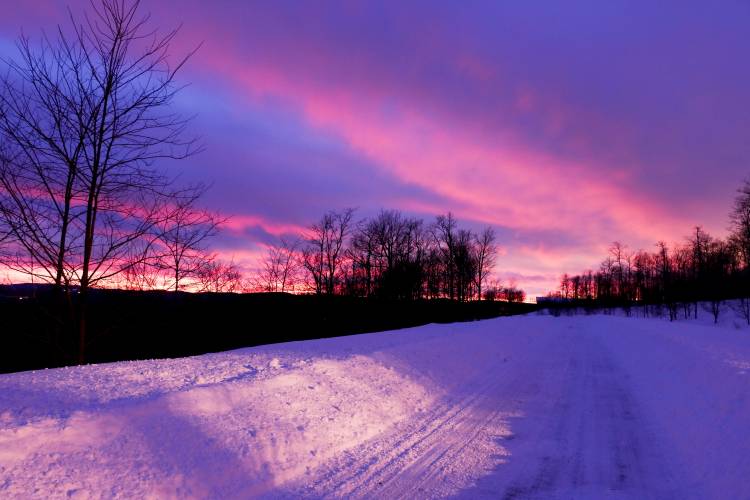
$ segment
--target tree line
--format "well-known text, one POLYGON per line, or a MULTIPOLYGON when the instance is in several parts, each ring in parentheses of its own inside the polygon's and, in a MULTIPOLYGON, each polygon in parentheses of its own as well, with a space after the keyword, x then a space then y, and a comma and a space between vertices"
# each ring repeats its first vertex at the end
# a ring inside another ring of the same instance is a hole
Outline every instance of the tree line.
POLYGON ((354 209, 327 212, 303 234, 294 239, 282 238, 277 244, 270 246, 253 284, 255 289, 274 292, 307 291, 321 295, 341 295, 408 300, 428 298, 447 298, 460 301, 488 299, 522 302, 526 295, 513 284, 503 287, 498 280, 489 280, 498 255, 494 229, 487 227, 479 233, 460 228, 452 213, 439 216, 430 224, 421 219, 407 216, 396 210, 383 210, 375 216, 356 221, 354 209))
MULTIPOLYGON (((597 270, 589 270, 577 275, 564 274, 561 278, 559 288, 551 297, 562 301, 595 305, 614 305, 626 307, 626 313, 633 304, 655 305, 657 314, 666 309, 671 321, 680 316, 697 318, 699 303, 704 303, 716 323, 726 302, 733 298, 732 306, 750 326, 750 221, 750 178, 739 188, 729 216, 730 234, 724 239, 711 236, 700 226, 696 226, 683 242, 669 245, 663 241, 657 242, 653 251, 629 251, 627 246, 615 241, 597 270)), ((649 308, 643 307, 644 314, 648 314, 649 308)))

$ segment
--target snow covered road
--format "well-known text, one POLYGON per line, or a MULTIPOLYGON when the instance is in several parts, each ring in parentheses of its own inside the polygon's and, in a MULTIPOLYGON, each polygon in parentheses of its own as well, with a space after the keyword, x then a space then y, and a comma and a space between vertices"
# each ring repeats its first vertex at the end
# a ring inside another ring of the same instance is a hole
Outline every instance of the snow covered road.
POLYGON ((750 498, 750 427, 750 331, 611 316, 573 317, 524 316, 450 325, 432 325, 400 331, 276 345, 182 359, 133 362, 0 375, 0 498, 134 497, 407 498, 750 498))

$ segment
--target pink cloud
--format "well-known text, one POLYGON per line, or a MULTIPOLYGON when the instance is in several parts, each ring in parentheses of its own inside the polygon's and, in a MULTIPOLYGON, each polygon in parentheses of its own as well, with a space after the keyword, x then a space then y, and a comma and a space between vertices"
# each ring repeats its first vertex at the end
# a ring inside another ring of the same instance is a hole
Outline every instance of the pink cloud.
POLYGON ((200 60, 212 70, 221 72, 253 99, 269 95, 283 98, 297 106, 312 125, 329 131, 344 139, 351 146, 406 182, 421 186, 454 200, 457 205, 469 207, 457 213, 461 217, 488 223, 525 228, 567 228, 576 233, 594 231, 605 221, 613 220, 623 238, 632 237, 639 240, 654 240, 671 234, 673 227, 685 227, 657 203, 647 199, 638 200, 632 193, 618 187, 618 178, 597 179, 596 166, 580 164, 562 164, 559 160, 502 144, 490 145, 461 131, 459 127, 435 121, 415 107, 402 105, 396 119, 384 116, 377 100, 367 99, 367 89, 341 90, 310 87, 290 76, 293 72, 253 66, 227 55, 207 54, 200 60))
POLYGON ((308 228, 299 225, 274 222, 258 215, 240 214, 242 215, 232 215, 221 227, 235 234, 241 233, 248 228, 258 227, 269 234, 276 236, 303 234, 308 228))

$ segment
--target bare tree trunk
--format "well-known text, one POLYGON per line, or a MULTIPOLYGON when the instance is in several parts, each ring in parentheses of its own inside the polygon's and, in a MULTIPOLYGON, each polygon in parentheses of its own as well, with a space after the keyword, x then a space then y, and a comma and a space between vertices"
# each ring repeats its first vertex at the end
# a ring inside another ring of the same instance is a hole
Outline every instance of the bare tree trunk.
POLYGON ((77 316, 78 338, 78 364, 84 364, 86 360, 86 347, 87 337, 88 315, 87 305, 88 299, 88 292, 87 288, 83 288, 79 291, 78 300, 78 312, 77 316))

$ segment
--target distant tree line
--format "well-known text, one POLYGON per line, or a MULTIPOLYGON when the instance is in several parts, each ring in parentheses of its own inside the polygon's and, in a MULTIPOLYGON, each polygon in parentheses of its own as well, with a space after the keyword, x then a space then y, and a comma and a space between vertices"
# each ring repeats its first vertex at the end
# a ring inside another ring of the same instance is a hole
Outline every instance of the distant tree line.
MULTIPOLYGON (((703 303, 717 323, 726 301, 733 298, 733 307, 750 326, 750 227, 750 179, 739 190, 729 217, 731 226, 730 234, 725 240, 711 236, 700 226, 695 227, 682 243, 669 246, 663 241, 658 242, 654 251, 639 250, 632 252, 620 242, 613 242, 607 256, 596 271, 588 270, 578 275, 564 274, 561 278, 559 290, 550 296, 567 303, 588 305, 623 306, 628 313, 632 304, 655 305, 657 315, 663 308, 673 321, 680 316, 697 318, 699 303, 703 303)), ((643 308, 644 314, 648 314, 649 308, 643 308)))
POLYGON ((356 221, 354 209, 327 212, 304 234, 293 240, 285 239, 270 247, 255 281, 255 288, 266 291, 305 291, 323 295, 343 295, 408 300, 427 298, 446 298, 462 301, 480 299, 522 302, 526 295, 514 285, 503 287, 497 280, 490 282, 490 275, 496 263, 497 254, 496 235, 490 226, 478 233, 459 227, 453 214, 440 215, 429 225, 419 218, 408 217, 396 210, 384 210, 374 217, 356 221))

